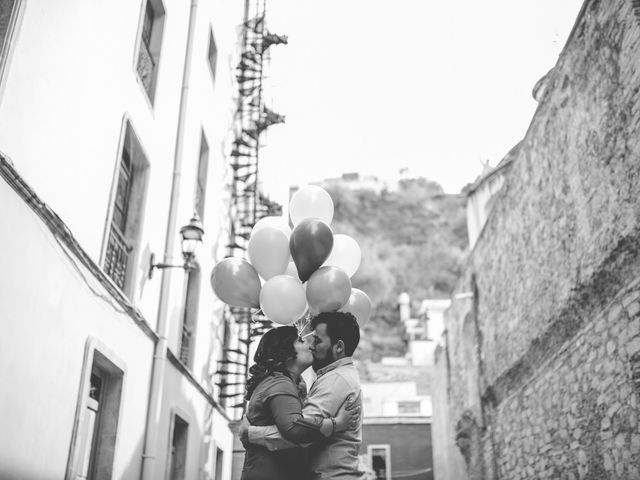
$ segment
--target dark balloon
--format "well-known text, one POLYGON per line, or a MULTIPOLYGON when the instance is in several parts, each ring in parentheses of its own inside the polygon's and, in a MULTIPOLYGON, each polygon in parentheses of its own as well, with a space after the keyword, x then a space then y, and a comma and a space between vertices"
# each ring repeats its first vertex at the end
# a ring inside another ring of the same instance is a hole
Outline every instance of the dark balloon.
POLYGON ((330 227, 322 221, 316 218, 311 218, 302 221, 296 226, 291 235, 289 245, 292 257, 295 264, 301 281, 304 282, 322 265, 329 256, 333 247, 333 233, 330 227))

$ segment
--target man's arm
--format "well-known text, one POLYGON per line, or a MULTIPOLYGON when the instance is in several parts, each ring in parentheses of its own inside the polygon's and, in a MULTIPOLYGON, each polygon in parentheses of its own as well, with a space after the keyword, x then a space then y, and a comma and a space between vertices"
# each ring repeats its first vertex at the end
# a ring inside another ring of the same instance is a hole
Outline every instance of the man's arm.
POLYGON ((271 451, 275 451, 310 445, 306 444, 299 445, 289 441, 282 437, 278 429, 274 424, 269 426, 249 426, 247 437, 249 443, 252 444, 261 446, 271 451))
MULTIPOLYGON (((335 416, 340 407, 351 392, 348 384, 340 375, 326 375, 317 379, 312 386, 302 411, 303 417, 295 422, 301 424, 309 422, 314 423, 319 422, 326 418, 335 416)), ((249 443, 262 446, 269 450, 274 451, 309 445, 308 443, 300 445, 287 440, 281 435, 277 427, 273 426, 249 426, 248 431, 248 439, 249 443)))

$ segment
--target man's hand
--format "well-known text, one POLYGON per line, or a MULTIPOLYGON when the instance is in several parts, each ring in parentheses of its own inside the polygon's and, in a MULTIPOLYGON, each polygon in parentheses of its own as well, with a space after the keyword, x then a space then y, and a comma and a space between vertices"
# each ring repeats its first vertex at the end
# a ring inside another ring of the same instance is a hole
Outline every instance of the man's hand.
POLYGON ((243 416, 239 425, 239 428, 238 433, 240 441, 245 445, 249 444, 249 428, 250 424, 247 419, 245 414, 243 416))
POLYGON ((357 402, 360 396, 360 392, 354 401, 354 394, 349 395, 340 408, 335 418, 336 425, 334 433, 340 433, 347 430, 355 430, 360 422, 360 408, 357 402))

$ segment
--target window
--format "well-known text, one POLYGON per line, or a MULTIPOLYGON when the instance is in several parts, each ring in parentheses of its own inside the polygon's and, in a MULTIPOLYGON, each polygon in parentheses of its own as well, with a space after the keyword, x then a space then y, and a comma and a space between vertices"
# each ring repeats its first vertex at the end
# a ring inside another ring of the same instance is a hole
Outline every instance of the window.
POLYGON ((181 340, 179 357, 183 364, 189 368, 193 368, 193 353, 195 341, 201 280, 201 272, 199 267, 196 263, 196 267, 189 271, 187 281, 185 300, 185 306, 181 332, 181 340))
POLYGON ((218 447, 216 447, 216 451, 215 476, 215 480, 220 480, 224 477, 222 477, 223 471, 223 450, 218 447))
POLYGON ((71 460, 68 470, 68 478, 79 479, 111 479, 112 475, 124 372, 103 353, 95 349, 90 349, 85 359, 85 365, 89 364, 87 359, 91 359, 90 368, 88 372, 88 382, 83 382, 82 390, 83 392, 76 416, 76 425, 73 436, 71 460))
POLYGON ((421 405, 420 401, 398 401, 398 414, 402 415, 405 414, 411 414, 413 415, 421 413, 421 405))
POLYGON ((216 74, 217 56, 218 56, 217 47, 215 41, 214 36, 212 31, 210 31, 209 39, 208 52, 208 61, 209 67, 212 77, 215 83, 216 74))
POLYGON ((106 248, 103 265, 105 272, 125 293, 130 293, 132 283, 130 274, 136 259, 136 247, 139 241, 144 200, 146 192, 148 161, 136 136, 129 122, 127 120, 117 171, 111 217, 107 235, 106 248))
POLYGON ((149 99, 152 105, 154 103, 163 31, 164 27, 165 11, 161 0, 147 0, 143 6, 142 25, 136 63, 136 70, 149 99))
POLYGON ((11 42, 11 38, 15 29, 17 19, 20 0, 0 0, 0 77, 1 79, 9 54, 9 47, 11 42))
POLYGON ((186 471, 187 440, 188 436, 188 423, 178 415, 174 413, 173 417, 172 428, 170 435, 171 440, 169 456, 169 480, 184 480, 186 471))
POLYGON ((195 210, 198 214, 201 220, 204 220, 207 181, 209 157, 209 146, 203 131, 201 133, 200 150, 197 175, 195 202, 195 210))
POLYGON ((375 480, 391 480, 390 447, 389 445, 368 445, 368 451, 371 464, 370 466, 375 475, 375 480))

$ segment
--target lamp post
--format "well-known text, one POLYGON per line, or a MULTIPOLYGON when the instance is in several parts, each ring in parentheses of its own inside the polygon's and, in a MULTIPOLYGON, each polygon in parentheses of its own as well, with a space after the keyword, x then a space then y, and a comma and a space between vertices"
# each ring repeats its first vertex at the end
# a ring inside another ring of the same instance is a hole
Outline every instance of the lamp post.
POLYGON ((180 234, 182 238, 181 244, 181 248, 184 260, 183 265, 177 265, 162 263, 155 263, 155 256, 152 252, 150 256, 150 262, 148 278, 151 279, 155 269, 176 268, 182 268, 187 271, 192 270, 195 266, 194 261, 198 248, 202 243, 202 239, 204 232, 201 221, 197 213, 194 213, 188 224, 180 228, 180 234))

